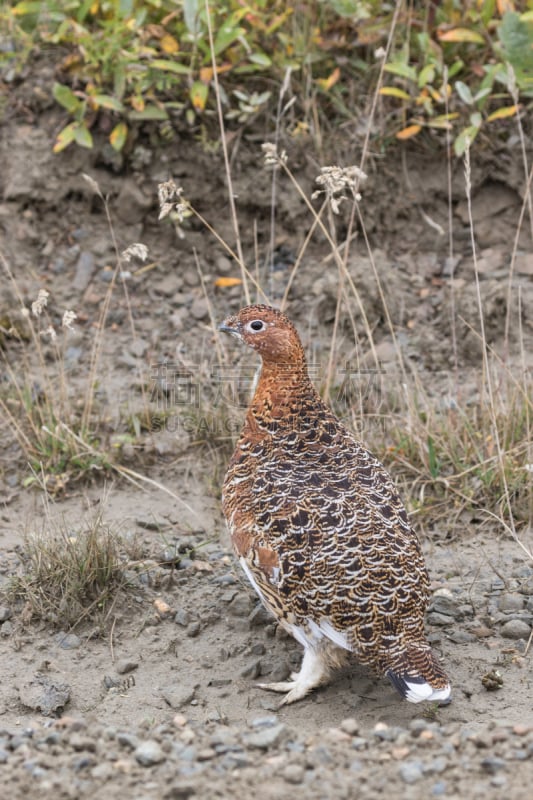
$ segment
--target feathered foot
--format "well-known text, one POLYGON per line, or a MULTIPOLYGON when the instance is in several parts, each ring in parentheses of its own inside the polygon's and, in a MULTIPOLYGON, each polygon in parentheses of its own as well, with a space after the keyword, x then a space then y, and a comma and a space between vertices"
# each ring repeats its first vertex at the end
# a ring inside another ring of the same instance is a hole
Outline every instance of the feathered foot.
POLYGON ((260 688, 281 693, 288 692, 279 705, 290 704, 305 697, 310 691, 328 680, 330 672, 329 664, 324 651, 306 648, 299 672, 291 674, 289 681, 266 684, 260 683, 256 685, 260 688))

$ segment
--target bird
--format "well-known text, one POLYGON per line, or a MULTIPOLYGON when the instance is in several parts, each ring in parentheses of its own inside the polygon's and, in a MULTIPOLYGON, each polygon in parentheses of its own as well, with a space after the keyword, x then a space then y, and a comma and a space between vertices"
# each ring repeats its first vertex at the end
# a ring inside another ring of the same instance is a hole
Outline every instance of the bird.
POLYGON ((430 595, 429 577, 418 540, 396 488, 384 466, 328 408, 311 381, 301 340, 294 325, 282 311, 265 304, 249 305, 224 320, 218 330, 231 334, 261 357, 260 375, 222 485, 222 507, 234 550, 249 581, 265 607, 304 649, 301 667, 285 681, 257 684, 261 688, 285 694, 280 705, 293 703, 330 680, 336 671, 354 659, 388 679, 403 698, 412 702, 431 701, 445 706, 451 699, 450 681, 428 643, 424 629, 424 618, 430 595))

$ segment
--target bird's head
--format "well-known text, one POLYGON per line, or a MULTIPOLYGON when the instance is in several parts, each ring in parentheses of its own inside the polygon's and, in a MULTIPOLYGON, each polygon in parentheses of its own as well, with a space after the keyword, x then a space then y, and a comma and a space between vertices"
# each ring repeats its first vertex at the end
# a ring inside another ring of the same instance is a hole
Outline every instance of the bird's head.
POLYGON ((229 317, 219 326, 219 330, 232 334, 242 342, 254 349, 260 354, 264 362, 274 362, 278 364, 292 364, 305 362, 304 352, 296 329, 287 317, 280 311, 272 307, 264 305, 251 305, 243 308, 235 315, 229 317))

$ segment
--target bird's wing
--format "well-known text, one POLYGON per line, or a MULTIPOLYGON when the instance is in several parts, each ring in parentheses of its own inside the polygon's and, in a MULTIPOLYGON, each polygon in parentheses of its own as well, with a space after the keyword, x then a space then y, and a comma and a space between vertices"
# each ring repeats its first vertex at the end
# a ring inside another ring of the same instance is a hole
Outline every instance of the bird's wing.
POLYGON ((288 459, 286 447, 281 454, 274 449, 256 462, 254 473, 240 484, 238 510, 232 517, 233 540, 244 567, 259 594, 276 615, 292 624, 313 626, 338 645, 356 651, 361 660, 375 661, 376 650, 392 648, 401 640, 416 640, 423 636, 423 615, 427 601, 429 581, 418 543, 409 523, 404 507, 386 470, 367 450, 340 429, 333 438, 332 447, 299 446, 288 459))

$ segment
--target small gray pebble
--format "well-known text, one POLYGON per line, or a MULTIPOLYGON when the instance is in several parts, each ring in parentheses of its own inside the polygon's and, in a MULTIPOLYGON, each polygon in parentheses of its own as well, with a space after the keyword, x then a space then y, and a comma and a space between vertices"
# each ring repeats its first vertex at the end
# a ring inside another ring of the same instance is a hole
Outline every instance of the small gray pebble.
POLYGON ((134 757, 141 766, 151 766, 162 762, 167 758, 159 743, 154 740, 148 740, 138 745, 134 752, 134 757))
POLYGON ((12 615, 12 611, 10 607, 6 606, 0 606, 0 625, 10 619, 12 615))
POLYGON ((135 750, 139 746, 139 742, 138 737, 133 734, 126 732, 118 732, 116 736, 116 740, 121 746, 125 747, 130 750, 135 750))
POLYGON ((196 621, 189 624, 186 631, 187 637, 191 638, 195 638, 200 634, 201 628, 200 622, 196 621))
POLYGON ((228 612, 231 616, 240 617, 248 617, 252 609, 253 602, 250 596, 243 593, 238 593, 228 605, 228 612))
POLYGON ((432 625, 443 626, 450 625, 454 623, 454 617, 449 615, 444 614, 435 612, 430 612, 427 616, 427 622, 432 625))
POLYGON ((81 644, 81 639, 76 635, 72 633, 61 632, 56 635, 55 639, 61 648, 67 650, 73 649, 77 649, 81 644))
POLYGON ((174 617, 174 622, 179 625, 183 627, 187 627, 191 621, 190 614, 184 609, 179 609, 176 613, 174 617))
POLYGON ((272 621, 272 614, 265 609, 260 603, 250 614, 248 618, 251 627, 261 627, 268 624, 272 621))
POLYGON ((502 758, 493 756, 485 758, 481 761, 481 765, 482 769, 489 773, 493 775, 506 767, 506 761, 502 758))
POLYGON ((506 612, 519 611, 523 609, 525 597, 518 593, 505 593, 499 598, 498 607, 500 611, 506 612))
POLYGON ((472 634, 466 631, 460 630, 456 630, 449 634, 450 640, 455 643, 460 644, 470 643, 476 641, 476 637, 472 634))
POLYGON ((241 677, 250 679, 254 679, 258 678, 261 674, 261 661, 258 659, 256 659, 243 668, 240 673, 241 677))
POLYGON ((116 664, 115 670, 119 674, 126 674, 131 672, 137 669, 139 665, 138 662, 126 659, 120 659, 116 664))
POLYGON ((194 699, 195 689, 190 687, 174 685, 161 688, 161 695, 171 708, 175 710, 178 710, 189 703, 194 699))
POLYGON ((531 630, 529 625, 525 622, 519 619, 511 619, 502 626, 501 630, 501 634, 504 638, 515 639, 526 639, 529 637, 531 630))
POLYGON ((298 764, 288 764, 282 772, 282 776, 287 783, 294 784, 302 784, 305 774, 305 769, 302 765, 298 764))
POLYGON ((282 723, 250 733, 244 735, 243 740, 246 745, 252 748, 261 749, 267 749, 274 746, 280 742, 286 731, 286 725, 282 723))
POLYGON ((409 784, 413 784, 420 780, 423 776, 423 766, 421 762, 415 761, 408 761, 400 766, 399 771, 400 776, 405 783, 409 784))

